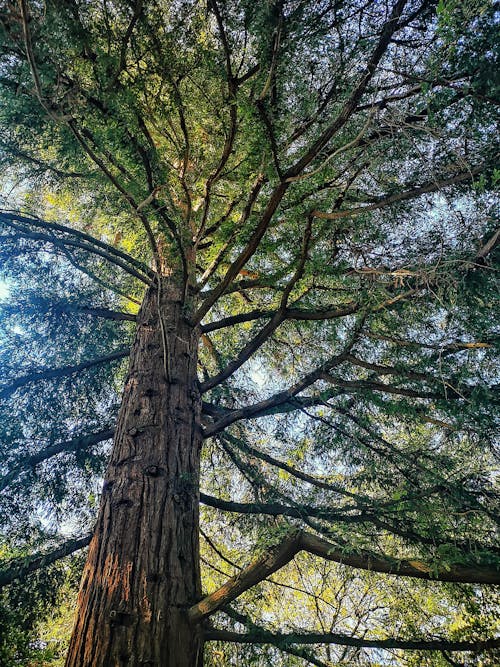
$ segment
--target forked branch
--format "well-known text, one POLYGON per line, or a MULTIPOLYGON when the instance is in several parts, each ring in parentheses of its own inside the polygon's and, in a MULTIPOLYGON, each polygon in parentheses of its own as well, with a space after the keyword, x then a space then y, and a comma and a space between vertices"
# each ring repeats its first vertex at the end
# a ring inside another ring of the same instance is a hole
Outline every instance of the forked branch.
POLYGON ((352 567, 387 574, 391 574, 429 580, 469 583, 500 584, 500 572, 493 568, 479 566, 473 567, 466 567, 459 565, 452 565, 445 568, 434 567, 420 560, 401 560, 382 555, 375 555, 365 551, 353 553, 339 549, 336 545, 305 531, 297 530, 289 533, 278 545, 267 551, 230 579, 221 587, 190 608, 188 614, 191 622, 196 623, 209 616, 287 564, 302 550, 323 558, 352 567))

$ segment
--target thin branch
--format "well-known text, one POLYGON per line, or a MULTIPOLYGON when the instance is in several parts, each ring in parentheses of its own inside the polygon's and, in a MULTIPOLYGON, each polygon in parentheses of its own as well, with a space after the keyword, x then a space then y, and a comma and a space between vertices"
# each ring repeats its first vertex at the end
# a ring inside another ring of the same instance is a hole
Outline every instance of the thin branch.
MULTIPOLYGON (((223 437, 234 446, 250 456, 265 461, 265 462, 286 472, 296 478, 306 482, 312 485, 332 492, 341 495, 356 499, 360 498, 358 494, 348 491, 339 485, 333 484, 299 470, 294 467, 267 454, 251 446, 239 439, 229 433, 224 433, 223 437)), ((360 499, 366 502, 370 498, 366 497, 360 499)))
MULTIPOLYGON (((318 321, 338 318, 356 313, 361 307, 359 303, 355 302, 350 302, 342 306, 328 308, 315 310, 313 309, 289 308, 285 309, 284 314, 284 319, 289 320, 302 321, 318 321)), ((273 316, 278 312, 275 310, 266 310, 256 309, 256 310, 231 316, 223 319, 205 324, 201 327, 202 332, 208 332, 242 323, 273 316)))
POLYGON ((20 578, 24 578, 28 574, 32 572, 45 567, 89 545, 93 535, 89 534, 81 538, 70 540, 59 547, 50 552, 34 554, 31 556, 18 558, 8 563, 6 568, 0 570, 0 588, 20 578))
POLYGON ((111 309, 100 307, 96 307, 81 305, 67 304, 58 312, 74 312, 114 321, 127 321, 136 322, 138 317, 134 314, 121 311, 116 311, 111 309))
MULTIPOLYGON (((141 222, 145 230, 158 269, 161 265, 161 260, 157 243, 148 220, 141 212, 139 207, 140 203, 136 202, 132 196, 121 184, 102 160, 85 140, 83 133, 79 131, 74 121, 70 120, 68 125, 76 139, 85 152, 93 162, 97 165, 112 184, 122 195, 133 210, 141 222)), ((91 134, 87 130, 85 134, 91 134)))
POLYGON ((13 394, 15 390, 26 385, 43 380, 65 377, 96 366, 107 363, 123 359, 129 356, 130 350, 127 348, 122 350, 74 365, 65 366, 32 373, 18 378, 9 384, 0 386, 0 399, 9 397, 13 394))
POLYGON ((42 449, 38 452, 27 457, 23 457, 22 462, 9 471, 10 472, 0 478, 0 492, 10 485, 14 481, 23 473, 29 471, 44 461, 60 453, 64 452, 79 451, 86 450, 93 445, 113 438, 114 429, 104 429, 99 432, 77 437, 73 439, 52 444, 42 449))
POLYGON ((338 115, 300 159, 287 171, 284 177, 286 179, 300 175, 303 171, 317 156, 333 137, 349 120, 356 109, 365 91, 390 43, 392 36, 399 28, 398 21, 408 0, 398 0, 393 7, 390 17, 383 27, 377 44, 367 64, 364 75, 356 87, 338 115))
POLYGON ((417 198, 424 194, 436 192, 448 186, 470 180, 480 173, 484 170, 484 165, 472 168, 466 172, 462 172, 451 177, 440 181, 433 181, 403 192, 381 198, 377 201, 368 205, 340 211, 335 211, 330 213, 317 210, 313 210, 311 215, 317 218, 335 220, 363 214, 370 211, 382 209, 394 203, 410 200, 417 198))
POLYGON ((56 113, 54 108, 47 102, 44 96, 34 54, 30 31, 29 27, 30 19, 28 7, 26 0, 19 0, 19 6, 23 31, 24 44, 27 58, 35 88, 35 94, 40 104, 50 117, 57 122, 65 122, 68 118, 64 116, 60 116, 56 113))
MULTIPOLYGON (((201 384, 200 388, 203 393, 216 386, 229 377, 248 360, 264 343, 276 329, 280 325, 287 319, 298 319, 313 320, 330 319, 356 313, 363 306, 354 302, 335 310, 319 311, 305 311, 298 309, 287 309, 285 299, 289 296, 286 289, 279 309, 275 311, 271 320, 240 352, 236 358, 228 364, 224 370, 201 384)), ((327 379, 333 383, 332 377, 326 374, 329 360, 317 369, 298 382, 289 390, 280 393, 255 405, 259 407, 249 406, 233 412, 235 419, 231 419, 228 412, 223 423, 228 426, 232 422, 272 408, 290 402, 290 398, 302 391, 319 379, 327 379)), ((390 308, 406 298, 415 294, 419 290, 409 290, 385 301, 369 309, 370 313, 390 308)), ((341 355, 335 355, 332 368, 337 364, 337 360, 341 355)), ((213 435, 216 431, 209 430, 209 435, 213 435)), ((345 350, 350 351, 352 343, 345 350)), ((292 280, 296 279, 296 274, 292 280)), ((335 383, 340 385, 340 381, 335 383)))
POLYGON ((15 157, 35 165, 41 168, 36 172, 43 171, 49 171, 57 176, 61 178, 90 178, 91 174, 88 172, 69 172, 59 169, 53 165, 46 162, 26 152, 7 142, 0 140, 0 145, 5 152, 9 153, 15 157))
MULTIPOLYGON (((259 194, 266 180, 263 174, 259 173, 254 182, 245 205, 238 221, 226 242, 224 243, 214 259, 204 272, 199 281, 198 288, 200 290, 205 286, 210 278, 215 272, 220 265, 224 257, 226 252, 230 246, 238 232, 244 225, 249 218, 259 194)), ((204 297, 207 299, 211 297, 213 290, 204 297)), ((232 211, 232 204, 229 210, 232 211)))
POLYGON ((143 274, 141 279, 148 284, 152 284, 152 280, 154 273, 148 266, 124 252, 92 236, 80 231, 58 223, 49 222, 36 218, 24 216, 14 212, 4 210, 0 212, 0 222, 8 225, 12 222, 17 222, 23 225, 27 225, 40 228, 54 232, 61 232, 74 237, 86 243, 104 251, 106 254, 122 260, 136 269, 143 274))
MULTIPOLYGON (((293 505, 286 505, 276 502, 261 502, 245 503, 225 500, 208 495, 202 492, 199 501, 208 506, 227 512, 243 514, 260 514, 270 516, 287 516, 300 519, 306 522, 312 517, 327 521, 348 524, 369 524, 392 535, 398 535, 411 544, 426 545, 436 548, 436 539, 413 532, 400 524, 395 517, 390 517, 390 523, 373 512, 379 508, 361 509, 356 505, 344 506, 333 509, 304 504, 285 497, 285 499, 293 505)), ((461 548, 469 553, 474 550, 479 551, 499 552, 496 547, 470 539, 459 542, 451 536, 443 536, 447 543, 452 543, 456 547, 461 548)))
POLYGON ((212 290, 210 294, 201 305, 193 318, 193 323, 198 324, 223 294, 239 273, 243 267, 254 254, 258 248, 261 240, 266 232, 273 216, 290 184, 281 182, 274 190, 257 226, 251 236, 247 244, 235 261, 231 264, 222 280, 217 287, 212 290))
MULTIPOLYGON (((316 667, 331 667, 331 663, 326 663, 311 655, 311 652, 304 647, 297 647, 289 646, 285 647, 281 646, 278 649, 284 652, 301 658, 316 667)), ((241 624, 250 627, 251 631, 258 633, 261 630, 265 630, 251 620, 249 616, 243 614, 227 605, 221 610, 227 615, 241 624)))
MULTIPOLYGON (((333 369, 345 361, 359 333, 358 329, 348 342, 343 352, 330 358, 287 389, 264 400, 254 404, 230 411, 217 421, 213 426, 206 429, 204 436, 205 438, 210 437, 226 428, 231 424, 237 421, 250 418, 254 415, 268 411, 283 404, 293 403, 295 396, 313 384, 319 379, 322 379, 324 374, 333 369)), ((200 386, 203 393, 205 382, 200 386)))
POLYGON ((240 352, 237 357, 227 364, 223 371, 201 383, 200 390, 202 393, 206 392, 221 383, 235 373, 244 363, 248 361, 251 357, 269 338, 272 334, 284 320, 284 316, 283 312, 278 310, 272 318, 260 331, 240 352))
POLYGON ((137 22, 141 16, 143 9, 143 0, 138 0, 134 7, 133 14, 122 41, 119 63, 117 70, 108 85, 108 90, 112 90, 116 84, 122 71, 126 68, 126 58, 129 42, 137 22))
POLYGON ((68 238, 64 238, 51 234, 45 234, 38 232, 34 232, 13 223, 7 223, 10 228, 16 233, 13 238, 19 237, 37 241, 41 241, 55 245, 64 248, 67 246, 76 248, 104 258, 107 261, 119 267, 130 275, 148 285, 152 284, 151 280, 135 270, 120 260, 113 257, 99 249, 80 241, 68 238))
POLYGON ((495 231, 495 232, 490 238, 479 250, 476 254, 475 259, 476 262, 484 261, 487 256, 495 249, 498 244, 500 240, 500 228, 495 231))

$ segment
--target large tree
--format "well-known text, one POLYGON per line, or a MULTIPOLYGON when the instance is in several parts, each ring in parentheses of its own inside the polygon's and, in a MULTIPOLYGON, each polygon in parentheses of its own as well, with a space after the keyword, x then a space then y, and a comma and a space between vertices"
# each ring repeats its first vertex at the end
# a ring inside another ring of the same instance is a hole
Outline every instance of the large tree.
POLYGON ((485 657, 498 644, 487 621, 453 632, 440 622, 466 599, 477 611, 490 586, 500 583, 494 449, 495 331, 494 214, 497 26, 494 3, 453 1, 161 0, 23 0, 1 3, 0 156, 5 175, 1 223, 3 270, 11 295, 2 305, 2 525, 11 532, 8 549, 32 549, 32 555, 9 561, 0 573, 4 585, 90 544, 66 666, 193 667, 216 659, 209 646, 267 645, 267 660, 329 665, 346 660, 377 664, 381 650, 436 651, 453 665, 452 651, 477 651, 485 657), (400 603, 405 596, 445 596, 447 603, 417 620, 400 603), (342 616, 331 598, 339 580, 360 584, 342 603, 350 613, 342 616), (362 605, 361 582, 375 592, 371 616, 352 611, 362 605), (293 591, 296 611, 283 615, 287 592, 293 591), (61 533, 74 535, 65 544, 53 540, 61 533))

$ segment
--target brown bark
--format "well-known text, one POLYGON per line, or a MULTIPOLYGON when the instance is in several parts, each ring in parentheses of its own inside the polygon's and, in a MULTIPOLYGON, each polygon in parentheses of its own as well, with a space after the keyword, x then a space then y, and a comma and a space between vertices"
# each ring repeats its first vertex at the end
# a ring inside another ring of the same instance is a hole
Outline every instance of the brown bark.
POLYGON ((65 667, 196 667, 201 661, 202 643, 201 630, 190 625, 186 611, 201 597, 199 562, 199 457, 201 442, 199 419, 201 405, 196 376, 198 330, 189 325, 183 315, 180 290, 162 278, 160 293, 152 287, 147 291, 138 319, 136 339, 131 351, 130 366, 96 528, 82 580, 77 617, 65 667))

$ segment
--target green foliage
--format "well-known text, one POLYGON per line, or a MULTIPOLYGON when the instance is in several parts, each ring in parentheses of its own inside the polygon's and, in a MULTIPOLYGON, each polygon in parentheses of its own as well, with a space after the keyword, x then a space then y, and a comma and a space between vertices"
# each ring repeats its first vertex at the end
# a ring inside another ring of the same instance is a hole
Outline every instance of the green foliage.
MULTIPOLYGON (((65 607, 67 598, 72 599, 73 604, 79 577, 79 572, 82 565, 81 558, 53 565, 43 571, 32 573, 22 582, 13 584, 1 591, 0 598, 0 657, 2 666, 13 667, 20 665, 28 665, 36 667, 61 664, 56 661, 64 655, 68 633, 72 623, 73 608, 67 610, 70 626, 64 631, 63 626, 56 623, 57 609, 65 607)), ((18 558, 29 554, 29 548, 12 550, 7 544, 3 542, 0 553, 0 563, 2 567, 12 558, 18 558)))
MULTIPOLYGON (((497 411, 498 287, 495 277, 497 197, 498 15, 494 2, 406 2, 393 36, 384 43, 394 2, 285 2, 165 0, 143 3, 51 0, 29 4, 26 25, 13 4, 0 9, 0 165, 3 170, 1 206, 38 219, 0 217, 0 262, 11 293, 0 305, 0 487, 0 523, 9 551, 30 554, 60 535, 92 528, 109 448, 108 439, 74 444, 75 438, 115 426, 127 362, 99 363, 78 372, 46 377, 36 375, 98 359, 131 344, 140 300, 159 266, 185 289, 184 315, 189 319, 225 286, 203 318, 199 352, 201 386, 229 367, 228 375, 204 393, 204 429, 240 410, 246 414, 205 442, 202 455, 202 489, 216 498, 263 507, 273 504, 293 510, 294 517, 202 509, 203 584, 208 592, 295 528, 313 530, 346 554, 385 554, 396 563, 408 558, 424 561, 434 577, 457 566, 498 567, 497 411), (283 318, 271 331, 266 328, 280 312, 283 318)), ((481 640, 496 633, 492 599, 484 587, 391 579, 302 556, 217 615, 218 628, 333 631, 355 636, 481 640)), ((32 642, 65 623, 47 610, 66 604, 72 590, 59 566, 6 590, 0 607, 7 633, 2 648, 5 665, 35 658, 32 642)), ((206 651, 206 665, 298 665, 315 659, 329 665, 442 665, 450 662, 440 653, 385 652, 351 647, 258 647, 211 643, 206 651)), ((58 660, 63 649, 51 643, 39 651, 38 661, 58 660)), ((494 664, 485 651, 462 664, 494 664)), ((194 477, 185 474, 181 481, 188 488, 194 477)))

